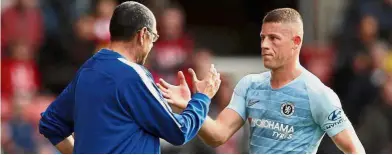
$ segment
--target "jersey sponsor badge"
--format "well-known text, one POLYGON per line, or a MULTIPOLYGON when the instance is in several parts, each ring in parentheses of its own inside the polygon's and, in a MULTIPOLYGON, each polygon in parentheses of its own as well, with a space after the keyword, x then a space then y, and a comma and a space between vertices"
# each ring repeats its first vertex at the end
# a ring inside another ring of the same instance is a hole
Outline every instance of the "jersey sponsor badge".
POLYGON ((322 128, 325 130, 327 130, 335 127, 338 126, 343 123, 347 121, 347 120, 343 113, 342 109, 337 109, 333 111, 329 114, 327 119, 328 119, 327 123, 324 124, 322 128))
POLYGON ((293 103, 287 102, 285 104, 284 102, 281 106, 281 111, 282 115, 287 116, 287 117, 292 115, 293 114, 295 109, 294 110, 294 106, 293 103))
POLYGON ((329 114, 328 118, 330 121, 334 121, 338 120, 342 118, 341 114, 342 112, 342 110, 338 109, 336 110, 335 110, 331 113, 329 114))

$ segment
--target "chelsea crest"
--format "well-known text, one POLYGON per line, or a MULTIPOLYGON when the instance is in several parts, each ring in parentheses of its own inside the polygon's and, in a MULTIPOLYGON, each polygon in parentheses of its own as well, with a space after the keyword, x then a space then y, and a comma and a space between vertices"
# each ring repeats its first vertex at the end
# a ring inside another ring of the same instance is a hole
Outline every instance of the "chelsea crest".
POLYGON ((286 102, 282 104, 281 107, 281 111, 282 115, 287 116, 287 117, 292 115, 294 112, 294 107, 293 103, 287 102, 286 102))

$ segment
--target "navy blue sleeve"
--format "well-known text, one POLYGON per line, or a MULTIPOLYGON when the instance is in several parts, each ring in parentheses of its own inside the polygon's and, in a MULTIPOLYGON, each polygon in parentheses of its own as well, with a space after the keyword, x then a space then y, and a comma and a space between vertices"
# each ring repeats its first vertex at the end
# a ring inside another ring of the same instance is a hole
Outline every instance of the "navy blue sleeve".
POLYGON ((45 112, 41 113, 41 118, 39 122, 39 132, 45 136, 53 145, 57 145, 58 143, 62 141, 73 133, 73 119, 74 97, 74 89, 73 82, 71 82, 56 99, 56 100, 49 105, 45 112))
POLYGON ((145 130, 153 135, 161 138, 174 145, 180 145, 184 144, 195 137, 200 129, 207 115, 209 108, 210 100, 205 94, 194 94, 186 109, 180 114, 173 113, 171 109, 158 90, 155 84, 148 80, 143 81, 142 79, 133 79, 121 86, 118 93, 121 103, 126 103, 130 108, 131 117, 145 130))

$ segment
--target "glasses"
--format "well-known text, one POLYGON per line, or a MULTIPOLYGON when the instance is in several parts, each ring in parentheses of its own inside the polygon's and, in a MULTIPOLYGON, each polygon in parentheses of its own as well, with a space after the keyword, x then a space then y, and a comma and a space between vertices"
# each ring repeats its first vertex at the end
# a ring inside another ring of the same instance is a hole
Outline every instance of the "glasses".
MULTIPOLYGON (((158 40, 159 36, 158 34, 154 33, 151 29, 146 27, 147 31, 151 34, 153 35, 152 42, 156 42, 158 40)), ((138 32, 142 31, 140 30, 138 31, 136 32, 138 32)))
POLYGON ((159 35, 155 33, 149 28, 147 28, 148 32, 152 34, 153 36, 153 37, 152 41, 155 42, 158 40, 159 36, 159 35))

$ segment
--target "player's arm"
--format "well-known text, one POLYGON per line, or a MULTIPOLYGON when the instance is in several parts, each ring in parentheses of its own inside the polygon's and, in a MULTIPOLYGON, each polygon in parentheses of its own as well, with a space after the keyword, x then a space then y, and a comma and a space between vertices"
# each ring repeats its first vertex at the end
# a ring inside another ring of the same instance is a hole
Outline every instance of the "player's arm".
MULTIPOLYGON (((237 131, 242 127, 245 121, 246 116, 245 105, 245 97, 248 86, 249 86, 250 76, 246 76, 239 82, 234 90, 229 106, 221 112, 218 116, 216 120, 214 120, 209 117, 207 117, 202 127, 199 132, 198 136, 207 144, 211 146, 216 147, 224 143, 237 131)), ((181 109, 185 108, 187 104, 186 97, 178 97, 180 96, 172 93, 175 92, 179 93, 182 91, 175 90, 178 86, 176 87, 165 82, 162 79, 160 88, 164 93, 167 100, 173 105, 181 109)), ((195 73, 192 74, 195 75, 195 73)))
POLYGON ((311 103, 312 113, 315 120, 320 126, 334 142, 339 149, 345 153, 351 154, 360 153, 364 155, 365 151, 363 147, 350 122, 344 113, 343 108, 342 110, 340 101, 338 97, 331 89, 328 88, 324 91, 318 93, 320 94, 313 97, 318 98, 313 100, 315 104, 311 103))
POLYGON ((337 134, 335 136, 331 137, 333 141, 339 149, 345 153, 350 154, 365 154, 365 151, 360 141, 353 128, 352 127, 348 129, 345 129, 337 134))
POLYGON ((246 104, 245 106, 246 99, 246 95, 251 79, 251 74, 241 79, 237 84, 232 95, 231 100, 229 104, 218 116, 216 120, 212 120, 212 119, 208 117, 204 124, 199 132, 199 137, 206 143, 211 146, 216 147, 221 145, 231 138, 233 134, 239 130, 244 124, 246 119, 246 104))
MULTIPOLYGON (((237 131, 243 126, 244 122, 244 121, 238 113, 232 109, 228 108, 226 108, 219 114, 216 120, 214 120, 208 116, 205 120, 203 125, 198 134, 199 137, 207 144, 213 147, 215 147, 219 146, 223 144, 237 131)), ((186 105, 188 105, 188 101, 184 100, 181 100, 182 103, 171 103, 176 107, 182 109, 186 108, 186 105)), ((172 102, 174 100, 170 99, 168 99, 172 102)))
POLYGON ((41 118, 39 122, 39 132, 42 134, 62 153, 68 154, 72 153, 74 146, 74 141, 71 135, 73 132, 73 121, 74 93, 73 82, 71 82, 56 99, 53 103, 50 104, 46 111, 41 114, 41 118))
POLYGON ((199 137, 207 144, 213 147, 215 147, 219 146, 223 144, 237 131, 243 126, 244 122, 244 120, 239 116, 237 112, 232 109, 226 108, 219 114, 216 120, 211 119, 213 118, 207 117, 201 129, 198 134, 199 137))

